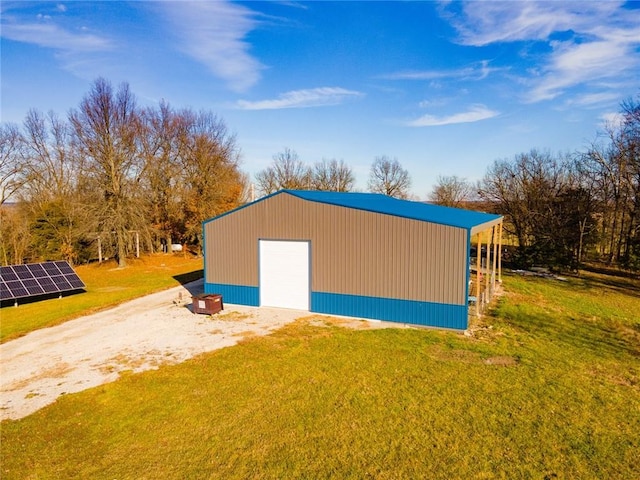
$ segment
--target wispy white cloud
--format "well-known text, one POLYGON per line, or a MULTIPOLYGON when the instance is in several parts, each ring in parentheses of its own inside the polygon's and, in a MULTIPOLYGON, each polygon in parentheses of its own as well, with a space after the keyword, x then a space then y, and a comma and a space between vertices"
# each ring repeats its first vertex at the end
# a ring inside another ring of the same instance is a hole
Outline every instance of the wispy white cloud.
POLYGON ((250 45, 246 38, 247 34, 259 25, 254 12, 244 6, 224 1, 215 1, 211 2, 197 1, 184 2, 161 2, 157 4, 158 9, 172 25, 174 34, 178 41, 180 49, 192 58, 206 66, 214 75, 224 80, 231 90, 240 92, 245 91, 257 83, 260 78, 260 72, 265 68, 250 52, 250 45))
POLYGON ((540 66, 535 76, 526 78, 525 83, 530 87, 525 100, 531 102, 554 99, 577 85, 590 86, 605 79, 624 79, 630 83, 637 82, 637 72, 640 68, 640 55, 637 50, 640 45, 640 11, 636 9, 625 9, 623 1, 591 2, 543 2, 522 0, 511 2, 466 2, 462 4, 452 3, 443 9, 444 14, 459 32, 459 42, 466 45, 481 46, 502 42, 531 41, 547 42, 551 53, 541 56, 540 66))
POLYGON ((118 47, 118 42, 113 37, 91 28, 82 23, 81 19, 69 17, 63 4, 58 5, 45 3, 41 5, 40 12, 36 13, 22 7, 21 3, 11 3, 8 7, 3 4, 2 9, 0 34, 3 39, 33 45, 50 50, 61 68, 80 78, 89 80, 105 73, 106 66, 105 58, 114 53, 118 47))
POLYGON ((585 106, 587 107, 605 103, 606 104, 620 100, 619 96, 614 92, 599 92, 597 93, 593 93, 581 95, 575 97, 565 102, 567 106, 585 106))
POLYGON ((39 17, 44 21, 33 23, 22 23, 15 21, 2 21, 1 36, 14 41, 33 44, 43 47, 57 50, 67 54, 75 53, 103 51, 108 50, 113 46, 111 41, 106 37, 90 33, 79 33, 67 30, 54 23, 50 22, 50 17, 46 16, 39 17))
POLYGON ((635 51, 635 46, 629 43, 621 43, 605 39, 588 43, 577 44, 566 42, 553 44, 554 52, 544 69, 544 73, 540 79, 536 81, 529 95, 529 101, 533 102, 555 98, 571 87, 582 84, 591 84, 597 80, 608 79, 619 79, 633 72, 637 72, 640 67, 640 59, 635 51))
MULTIPOLYGON (((555 32, 563 32, 571 30, 578 32, 590 31, 599 26, 603 20, 620 14, 621 1, 593 2, 571 2, 521 0, 509 2, 486 2, 468 1, 461 4, 461 11, 454 14, 445 10, 445 14, 459 33, 459 41, 464 45, 483 46, 498 42, 510 42, 524 40, 546 40, 555 32)), ((451 4, 457 8, 460 4, 451 4)))
POLYGON ((291 91, 280 95, 275 99, 252 101, 241 100, 237 102, 237 107, 246 110, 263 110, 274 109, 303 108, 338 105, 350 99, 357 98, 365 95, 360 92, 337 87, 322 87, 318 88, 291 91))
POLYGON ((412 127, 422 127, 439 126, 466 123, 471 123, 489 119, 498 116, 499 112, 490 109, 484 105, 480 104, 476 104, 471 106, 467 111, 446 116, 442 116, 440 117, 428 114, 422 116, 417 119, 407 122, 406 125, 412 127))
POLYGON ((448 70, 436 70, 406 71, 396 72, 379 77, 390 80, 433 80, 456 79, 461 79, 480 80, 484 79, 491 74, 502 69, 499 68, 489 67, 489 61, 482 61, 475 65, 458 69, 448 70))

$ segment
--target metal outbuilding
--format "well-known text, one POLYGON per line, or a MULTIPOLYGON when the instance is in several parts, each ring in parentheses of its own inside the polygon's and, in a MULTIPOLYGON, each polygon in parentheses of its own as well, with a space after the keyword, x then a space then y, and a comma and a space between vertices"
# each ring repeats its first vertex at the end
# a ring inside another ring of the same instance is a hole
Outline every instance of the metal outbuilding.
POLYGON ((457 329, 467 329, 470 300, 476 312, 492 291, 500 268, 498 240, 501 231, 502 216, 397 199, 378 194, 283 190, 203 222, 205 293, 222 294, 225 303, 290 308, 322 313, 457 329), (470 256, 472 238, 477 240, 478 257, 473 263, 470 256))

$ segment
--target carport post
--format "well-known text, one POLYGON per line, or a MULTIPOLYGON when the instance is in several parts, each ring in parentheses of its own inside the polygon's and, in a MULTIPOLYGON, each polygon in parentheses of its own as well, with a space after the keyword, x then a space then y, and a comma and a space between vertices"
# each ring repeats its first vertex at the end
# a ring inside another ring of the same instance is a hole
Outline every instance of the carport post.
POLYGON ((498 242, 496 241, 496 237, 499 237, 498 229, 500 225, 494 225, 493 230, 494 228, 494 245, 493 254, 492 277, 492 292, 495 292, 496 274, 496 269, 498 250, 498 242))
POLYGON ((487 236, 488 234, 487 243, 485 261, 485 302, 487 305, 490 301, 491 292, 489 288, 490 284, 490 277, 489 273, 490 269, 489 265, 490 253, 490 247, 492 242, 494 241, 492 236, 493 232, 493 228, 487 230, 487 236))
POLYGON ((498 263, 498 275, 499 283, 502 283, 502 275, 501 277, 502 271, 502 238, 503 224, 502 220, 499 224, 499 233, 498 248, 499 252, 498 263))
POLYGON ((477 248, 476 263, 476 316, 478 317, 480 314, 480 283, 481 275, 480 271, 481 263, 481 254, 482 236, 482 232, 478 232, 477 248))

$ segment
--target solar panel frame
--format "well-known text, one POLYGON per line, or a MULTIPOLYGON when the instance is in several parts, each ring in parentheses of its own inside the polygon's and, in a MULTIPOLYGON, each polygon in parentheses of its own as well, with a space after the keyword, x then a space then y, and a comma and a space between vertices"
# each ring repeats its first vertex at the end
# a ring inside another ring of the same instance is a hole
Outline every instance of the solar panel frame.
POLYGON ((31 278, 33 279, 27 279, 22 282, 26 290, 32 295, 37 295, 46 293, 44 291, 38 282, 35 278, 31 278))
POLYGON ((67 292, 86 288, 84 283, 70 265, 64 261, 49 262, 6 266, 0 267, 0 300, 5 301, 33 297, 50 294, 67 292))
POLYGON ((14 270, 19 279, 22 280, 32 278, 34 278, 30 271, 26 266, 27 265, 19 265, 15 267, 24 267, 26 268, 17 269, 19 268, 14 268, 14 270))
POLYGON ((47 277, 48 275, 42 264, 31 264, 27 265, 30 271, 34 277, 35 278, 47 277))
POLYGON ((0 267, 0 277, 3 281, 14 280, 18 280, 18 277, 15 273, 12 268, 4 266, 0 267))
POLYGON ((28 290, 25 288, 20 280, 15 280, 17 281, 12 281, 6 282, 9 291, 13 296, 13 298, 20 298, 24 297, 29 296, 28 290))
POLYGON ((73 277, 70 275, 66 275, 66 280, 70 283, 72 287, 79 289, 85 287, 84 283, 78 278, 80 277, 73 277))
POLYGON ((71 267, 67 262, 57 261, 59 262, 54 262, 54 263, 61 273, 66 274, 75 274, 74 270, 71 267))
POLYGON ((55 274, 59 274, 60 273, 58 267, 52 262, 47 262, 42 264, 43 268, 49 273, 49 275, 55 274))
POLYGON ((58 289, 54 283, 50 278, 41 278, 39 279, 38 280, 40 285, 46 293, 53 293, 58 291, 58 289))
POLYGON ((0 280, 0 300, 8 300, 12 298, 9 290, 6 284, 3 280, 0 280))
POLYGON ((54 275, 56 276, 51 276, 51 278, 54 283, 61 291, 66 290, 72 289, 71 285, 66 279, 63 275, 54 275))

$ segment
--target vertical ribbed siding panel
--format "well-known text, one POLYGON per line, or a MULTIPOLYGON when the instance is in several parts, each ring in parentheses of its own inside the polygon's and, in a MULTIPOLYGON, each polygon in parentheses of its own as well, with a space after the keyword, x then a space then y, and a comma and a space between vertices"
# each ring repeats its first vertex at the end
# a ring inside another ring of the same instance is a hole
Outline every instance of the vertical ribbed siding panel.
POLYGON ((223 302, 242 305, 259 306, 259 291, 258 287, 209 283, 205 282, 204 287, 205 294, 221 294, 223 298, 223 302))
POLYGON ((460 280, 466 278, 466 230, 358 210, 306 201, 285 193, 266 199, 205 224, 206 246, 206 283, 258 287, 258 239, 287 240, 311 240, 312 262, 312 291, 371 297, 393 298, 447 304, 466 304, 465 282, 460 280))
POLYGON ((452 305, 391 298, 371 297, 316 292, 312 292, 311 299, 311 310, 315 312, 404 323, 455 329, 466 329, 468 320, 467 309, 466 305, 452 305))

